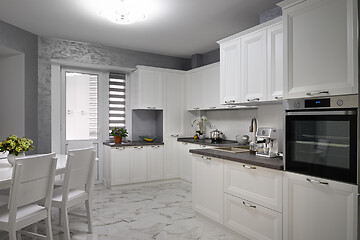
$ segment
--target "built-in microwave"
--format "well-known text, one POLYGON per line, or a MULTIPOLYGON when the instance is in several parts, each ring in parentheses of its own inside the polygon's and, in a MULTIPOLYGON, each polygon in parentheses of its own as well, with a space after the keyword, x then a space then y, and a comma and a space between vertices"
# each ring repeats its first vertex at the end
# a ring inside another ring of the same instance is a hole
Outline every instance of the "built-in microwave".
POLYGON ((285 118, 285 170, 297 173, 355 184, 357 183, 357 115, 358 99, 357 95, 340 96, 284 100, 285 118))

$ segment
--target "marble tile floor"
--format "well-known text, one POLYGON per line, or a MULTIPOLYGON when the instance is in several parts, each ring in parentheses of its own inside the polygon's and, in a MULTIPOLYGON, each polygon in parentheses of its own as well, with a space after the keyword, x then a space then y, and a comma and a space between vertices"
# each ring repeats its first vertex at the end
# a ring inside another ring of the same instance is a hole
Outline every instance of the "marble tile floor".
MULTIPOLYGON (((186 240, 190 239, 207 240, 236 240, 233 236, 228 235, 225 231, 196 217, 191 205, 191 184, 181 181, 171 183, 160 183, 156 185, 150 185, 136 186, 114 190, 109 190, 102 186, 95 186, 94 207, 94 234, 87 234, 87 225, 82 219, 70 217, 70 226, 72 230, 72 239, 77 240, 147 240, 186 240)), ((81 214, 85 213, 85 208, 81 206, 73 209, 71 211, 81 214)), ((63 240, 62 234, 54 234, 54 240, 63 240)), ((57 211, 54 211, 53 221, 57 221, 57 211)))

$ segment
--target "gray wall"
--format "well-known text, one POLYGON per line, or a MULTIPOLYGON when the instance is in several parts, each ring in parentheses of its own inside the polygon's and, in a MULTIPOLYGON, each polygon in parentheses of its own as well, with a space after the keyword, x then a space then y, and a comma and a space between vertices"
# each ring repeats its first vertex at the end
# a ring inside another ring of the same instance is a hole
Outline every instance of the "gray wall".
POLYGON ((220 60, 220 48, 213 50, 203 54, 198 54, 192 55, 191 61, 191 65, 192 69, 195 68, 196 68, 210 64, 221 61, 220 60))
MULTIPOLYGON (((19 52, 24 53, 25 57, 25 136, 34 140, 35 145, 36 149, 32 152, 37 152, 40 146, 38 144, 38 74, 38 41, 37 36, 31 33, 6 23, 0 20, 0 46, 15 50, 19 52)), ((1 114, 6 114, 6 112, 2 112, 1 114)))
POLYGON ((279 7, 277 6, 273 8, 260 14, 260 23, 263 23, 278 17, 282 16, 282 9, 279 7))
POLYGON ((190 59, 180 58, 129 50, 110 47, 88 43, 79 42, 56 39, 51 39, 39 37, 39 64, 38 68, 39 74, 39 98, 38 102, 39 112, 38 119, 39 117, 39 152, 43 153, 51 151, 51 88, 50 84, 51 78, 51 59, 62 60, 72 62, 94 64, 133 68, 137 65, 143 65, 166 68, 184 70, 190 69, 191 62, 190 59))

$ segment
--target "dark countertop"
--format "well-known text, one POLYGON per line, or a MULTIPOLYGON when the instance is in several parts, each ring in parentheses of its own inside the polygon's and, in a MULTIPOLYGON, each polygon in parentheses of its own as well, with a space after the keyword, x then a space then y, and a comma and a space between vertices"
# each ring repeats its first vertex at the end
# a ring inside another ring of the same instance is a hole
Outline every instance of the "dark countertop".
POLYGON ((164 143, 162 142, 151 142, 137 141, 133 141, 131 142, 124 142, 120 144, 116 144, 113 142, 103 142, 104 145, 112 147, 119 147, 136 146, 143 146, 160 145, 164 145, 164 143))
POLYGON ((284 169, 284 165, 283 161, 280 157, 272 158, 261 157, 247 153, 236 153, 226 152, 210 149, 192 149, 194 150, 190 150, 190 153, 202 155, 212 157, 223 159, 231 161, 243 163, 257 166, 264 167, 277 170, 282 170, 284 169))
POLYGON ((177 141, 182 142, 194 144, 204 145, 208 146, 221 147, 231 147, 240 146, 244 146, 246 145, 241 145, 235 141, 233 140, 224 140, 220 143, 213 143, 212 144, 211 139, 207 138, 203 140, 195 139, 192 137, 187 137, 183 138, 178 138, 177 141))

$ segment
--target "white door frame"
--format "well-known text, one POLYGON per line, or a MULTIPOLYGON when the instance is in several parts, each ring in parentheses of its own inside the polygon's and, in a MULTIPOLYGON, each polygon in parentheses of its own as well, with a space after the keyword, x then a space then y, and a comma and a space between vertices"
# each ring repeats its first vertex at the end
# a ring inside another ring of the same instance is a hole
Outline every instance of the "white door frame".
POLYGON ((99 149, 98 156, 99 160, 98 165, 98 183, 102 182, 103 178, 103 149, 102 141, 106 141, 109 136, 107 131, 109 122, 108 115, 108 91, 109 87, 108 83, 109 71, 129 73, 135 69, 129 68, 92 64, 79 63, 60 60, 51 60, 51 151, 56 153, 61 154, 61 134, 62 130, 61 123, 61 68, 79 69, 82 71, 97 71, 101 73, 99 76, 99 106, 98 115, 102 117, 98 119, 99 123, 98 131, 100 132, 99 139, 99 149))

